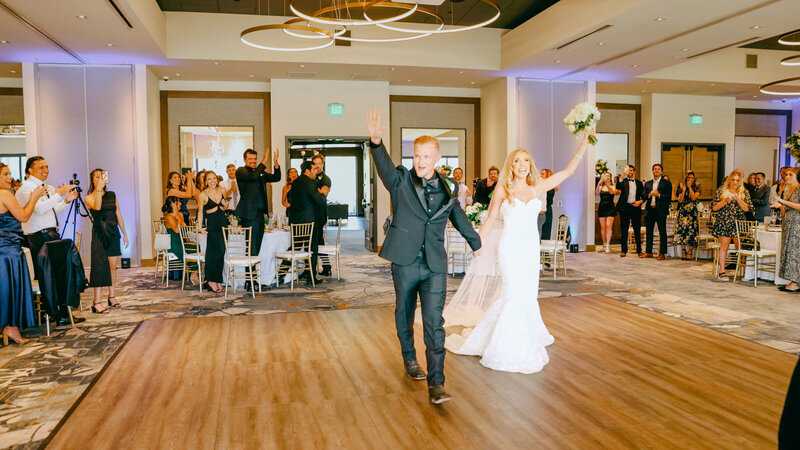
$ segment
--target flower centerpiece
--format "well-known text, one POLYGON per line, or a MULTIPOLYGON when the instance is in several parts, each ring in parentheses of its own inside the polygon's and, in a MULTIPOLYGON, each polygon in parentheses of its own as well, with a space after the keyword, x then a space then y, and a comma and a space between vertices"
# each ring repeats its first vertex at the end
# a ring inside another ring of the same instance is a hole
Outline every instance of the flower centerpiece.
POLYGON ((797 164, 800 164, 800 130, 793 134, 788 137, 784 146, 785 148, 789 149, 797 164))
POLYGON ((465 212, 469 220, 476 226, 481 225, 485 221, 488 216, 488 205, 477 202, 466 207, 465 212))
MULTIPOLYGON (((601 116, 599 109, 594 105, 587 103, 580 103, 574 107, 564 119, 565 125, 572 134, 577 135, 586 128, 595 128, 597 123, 601 116)), ((591 135, 589 137, 589 142, 593 145, 597 143, 597 139, 591 135)))
POLYGON ((607 172, 608 170, 608 162, 602 159, 598 159, 595 166, 596 175, 599 177, 603 175, 603 173, 607 172))

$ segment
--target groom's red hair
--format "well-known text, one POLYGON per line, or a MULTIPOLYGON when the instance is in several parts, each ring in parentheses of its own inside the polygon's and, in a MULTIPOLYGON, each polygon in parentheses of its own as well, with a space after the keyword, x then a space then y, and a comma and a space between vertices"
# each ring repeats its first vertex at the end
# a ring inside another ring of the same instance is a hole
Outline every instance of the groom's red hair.
POLYGON ((439 140, 431 136, 424 135, 417 138, 413 141, 414 146, 419 145, 423 145, 431 143, 435 145, 438 152, 439 148, 439 140))

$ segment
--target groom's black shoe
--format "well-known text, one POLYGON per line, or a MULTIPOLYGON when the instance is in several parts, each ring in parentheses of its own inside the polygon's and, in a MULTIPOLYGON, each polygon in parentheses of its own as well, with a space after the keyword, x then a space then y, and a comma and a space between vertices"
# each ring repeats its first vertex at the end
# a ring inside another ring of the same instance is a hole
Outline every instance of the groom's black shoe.
POLYGON ((440 404, 449 402, 453 401, 453 398, 445 392, 443 385, 428 386, 429 394, 429 399, 432 404, 440 404))
POLYGON ((415 359, 411 361, 406 361, 405 364, 406 374, 411 378, 415 380, 426 380, 426 374, 415 359))

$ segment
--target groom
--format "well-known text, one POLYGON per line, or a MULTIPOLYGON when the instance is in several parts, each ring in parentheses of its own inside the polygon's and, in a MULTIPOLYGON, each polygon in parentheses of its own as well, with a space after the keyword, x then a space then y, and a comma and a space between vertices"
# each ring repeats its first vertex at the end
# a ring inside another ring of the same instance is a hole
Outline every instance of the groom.
POLYGON ((416 380, 426 379, 426 375, 417 362, 413 334, 413 325, 418 295, 421 304, 424 340, 426 348, 427 378, 430 402, 435 405, 453 400, 444 390, 444 376, 445 336, 442 313, 445 301, 447 264, 444 243, 445 228, 448 219, 466 239, 472 249, 476 251, 481 247, 480 239, 458 204, 457 191, 452 191, 445 178, 433 169, 441 158, 438 141, 430 136, 419 137, 414 142, 414 168, 410 171, 401 165, 395 166, 382 142, 383 127, 380 122, 380 115, 374 107, 368 112, 367 120, 372 158, 379 176, 392 197, 393 217, 379 256, 390 261, 396 296, 395 319, 407 375, 416 380))

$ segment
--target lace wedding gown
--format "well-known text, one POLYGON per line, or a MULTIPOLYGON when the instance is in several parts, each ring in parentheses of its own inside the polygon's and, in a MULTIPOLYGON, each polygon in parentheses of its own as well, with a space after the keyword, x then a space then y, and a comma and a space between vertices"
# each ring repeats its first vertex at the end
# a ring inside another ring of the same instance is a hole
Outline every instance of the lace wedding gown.
MULTIPOLYGON (((497 269, 502 280, 498 289, 479 289, 480 293, 475 294, 475 277, 487 277, 480 285, 492 284, 492 277, 484 267, 479 274, 471 267, 453 300, 444 310, 445 326, 457 325, 474 326, 474 330, 466 328, 463 333, 447 336, 445 346, 450 351, 457 354, 482 356, 481 364, 490 369, 528 374, 541 371, 549 360, 545 347, 555 342, 542 321, 538 302, 540 247, 537 225, 537 219, 542 207, 542 199, 535 198, 526 203, 515 199, 503 203, 499 210, 505 226, 500 232, 496 258, 497 269), (489 306, 477 323, 473 323, 479 306, 489 306)), ((483 252, 472 264, 486 264, 483 252)))

